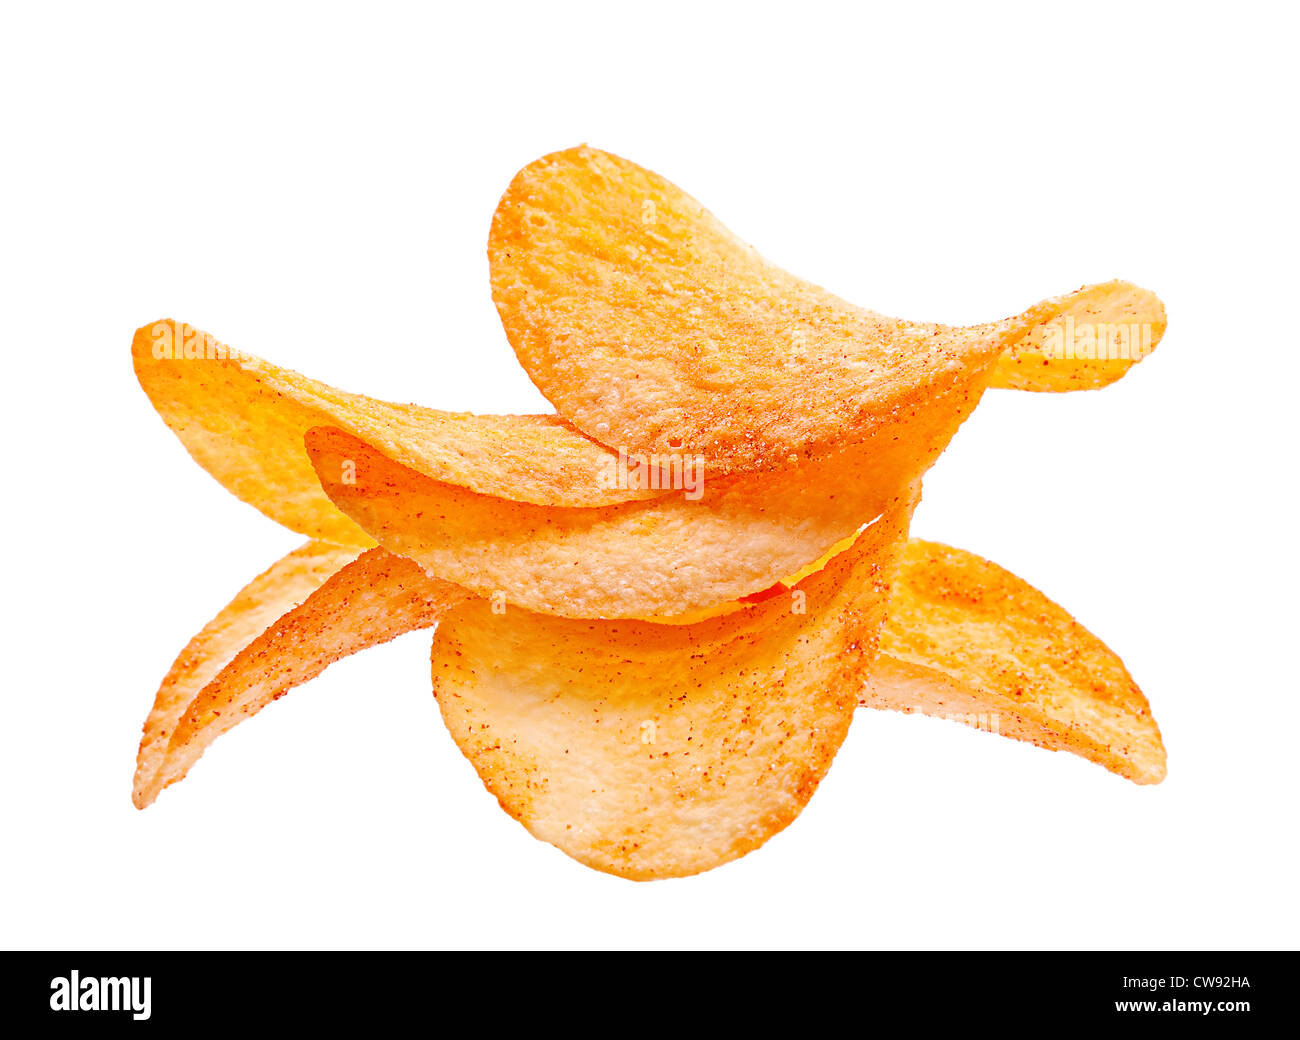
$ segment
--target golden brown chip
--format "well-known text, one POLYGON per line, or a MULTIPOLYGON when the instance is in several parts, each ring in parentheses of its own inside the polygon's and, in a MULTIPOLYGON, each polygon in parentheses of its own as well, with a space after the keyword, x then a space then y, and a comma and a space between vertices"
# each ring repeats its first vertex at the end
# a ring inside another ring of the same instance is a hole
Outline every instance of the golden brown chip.
POLYGON ((499 615, 483 600, 470 601, 448 613, 435 634, 431 663, 435 693, 450 733, 504 809, 535 835, 595 869, 638 880, 694 874, 743 856, 793 821, 822 779, 845 735, 856 705, 857 677, 873 658, 894 556, 905 533, 910 506, 894 509, 787 597, 768 600, 746 611, 682 627, 640 622, 559 619, 512 608, 499 615))
POLYGON ((707 482, 698 502, 676 493, 649 501, 592 509, 554 509, 487 496, 433 480, 388 459, 373 447, 339 430, 310 430, 306 442, 322 486, 338 507, 388 550, 417 561, 428 573, 536 612, 570 617, 641 618, 686 614, 761 591, 798 571, 886 509, 934 460, 979 398, 979 380, 946 386, 943 393, 878 436, 835 455, 783 470, 707 482))
POLYGON ((332 425, 361 437, 402 463, 441 480, 488 494, 544 505, 591 506, 655 497, 656 489, 607 487, 598 479, 615 455, 581 435, 558 416, 479 416, 387 402, 341 391, 253 356, 234 351, 204 333, 169 320, 142 327, 135 333, 132 352, 137 377, 156 409, 198 463, 231 492, 290 529, 337 544, 373 545, 322 493, 301 443, 305 431, 316 425, 332 425))
MULTIPOLYGON (((681 450, 707 455, 711 473, 782 467, 887 428, 898 412, 926 400, 938 382, 989 363, 1013 345, 1025 363, 1032 357, 1024 342, 1033 329, 1076 307, 1073 296, 1045 302, 1014 318, 970 328, 905 322, 856 307, 773 266, 733 235, 696 201, 665 179, 622 158, 584 146, 548 155, 522 170, 511 183, 494 214, 489 246, 494 301, 518 358, 545 396, 582 431, 605 444, 647 454, 681 450)), ((1067 377, 1048 373, 1054 389, 1074 388, 1067 377)))
POLYGON ((870 707, 938 715, 1051 749, 1071 751, 1140 784, 1158 783, 1165 777, 1165 750, 1148 702, 1117 655, 1061 608, 1015 575, 973 554, 936 543, 911 539, 895 580, 878 659, 863 690, 862 703, 870 707))
POLYGON ((145 727, 132 799, 138 808, 148 807, 165 787, 181 779, 215 739, 297 685, 314 677, 334 661, 412 630, 433 625, 446 609, 468 595, 454 585, 428 578, 415 564, 378 549, 363 551, 325 547, 310 542, 254 581, 186 648, 164 682, 145 727))
POLYGON ((1100 388, 1117 380, 1159 344, 1166 328, 1165 307, 1155 294, 1126 282, 1114 281, 1089 287, 1040 305, 1050 318, 1038 322, 1027 337, 1003 350, 994 364, 990 386, 1019 390, 1059 392, 1100 388))
POLYGON ((194 637, 176 659, 160 686, 145 724, 138 754, 135 782, 135 802, 142 808, 141 796, 159 770, 177 722, 197 696, 239 652, 280 617, 303 601, 332 575, 354 560, 362 550, 309 542, 277 562, 248 584, 225 608, 194 637))

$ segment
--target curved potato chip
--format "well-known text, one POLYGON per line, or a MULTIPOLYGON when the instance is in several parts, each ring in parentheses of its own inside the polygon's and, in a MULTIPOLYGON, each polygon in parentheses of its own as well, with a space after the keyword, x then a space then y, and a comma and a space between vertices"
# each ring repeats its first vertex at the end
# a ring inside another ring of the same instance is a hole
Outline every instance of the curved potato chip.
POLYGON ((427 577, 415 564, 378 549, 364 551, 326 548, 311 542, 285 558, 252 583, 186 648, 163 685, 145 728, 132 799, 138 808, 148 807, 165 787, 180 780, 214 740, 288 691, 316 676, 334 661, 417 628, 432 626, 448 607, 466 598, 464 589, 427 577))
POLYGON ((1062 392, 1101 388, 1121 378, 1131 367, 1150 353, 1161 340, 1167 326, 1164 305, 1153 293, 1126 282, 1116 281, 1087 287, 1046 303, 1046 310, 1052 317, 1035 325, 1027 337, 1003 350, 992 368, 990 387, 1043 392, 1062 392))
POLYGON ((154 704, 145 722, 137 759, 134 796, 137 807, 144 807, 140 797, 160 768, 177 722, 199 694, 239 652, 280 617, 306 599, 332 575, 356 559, 362 550, 309 542, 278 561, 244 587, 232 601, 195 636, 176 658, 155 696, 154 704))
POLYGON ((197 462, 231 492, 290 529, 327 541, 364 546, 373 544, 321 491, 301 443, 305 431, 313 426, 330 425, 353 433, 418 471, 479 492, 547 506, 591 506, 655 497, 658 490, 605 487, 597 478, 615 455, 581 435, 559 416, 480 416, 391 403, 341 391, 253 356, 237 352, 189 326, 167 320, 138 329, 131 352, 138 380, 158 412, 197 462))
MULTIPOLYGON (((1078 307, 1073 296, 1044 302, 1016 317, 970 328, 904 322, 857 307, 766 262, 693 199, 666 179, 619 157, 585 146, 550 154, 519 171, 497 206, 488 243, 494 301, 519 360, 546 398, 579 429, 602 443, 644 453, 683 450, 707 455, 711 472, 775 468, 815 456, 889 425, 896 410, 924 400, 937 380, 987 362, 1014 345, 1022 362, 1015 385, 1032 382, 1029 347, 1021 346, 1034 329, 1078 307)), ((1076 385, 1050 372, 1051 389, 1073 389, 1076 385)), ((1144 307, 1154 296, 1127 286, 1144 307)), ((1099 291, 1081 291, 1090 301, 1099 291)))
POLYGON ((1149 704, 1117 655, 1054 602, 1013 574, 973 554, 936 543, 912 539, 907 546, 894 583, 887 621, 881 635, 881 653, 865 684, 861 703, 870 707, 938 715, 1051 749, 1071 751, 1139 784, 1159 783, 1166 775, 1165 750, 1149 704))
POLYGON ((698 502, 677 495, 598 509, 553 509, 481 495, 431 479, 389 459, 373 447, 341 431, 315 428, 305 442, 324 490, 342 511, 391 552, 416 560, 428 573, 536 612, 578 618, 642 618, 685 614, 759 592, 795 573, 886 509, 905 487, 932 463, 980 396, 968 383, 955 385, 884 434, 803 466, 709 483, 698 502))
POLYGON ((848 730, 856 702, 856 676, 873 657, 894 556, 905 533, 911 506, 904 506, 869 526, 855 544, 801 584, 806 614, 792 598, 772 599, 747 611, 681 627, 633 621, 578 621, 511 609, 497 615, 480 599, 449 611, 435 634, 432 655, 433 690, 454 740, 502 807, 536 836, 593 868, 637 880, 693 874, 720 865, 755 849, 794 820, 819 784, 848 730))

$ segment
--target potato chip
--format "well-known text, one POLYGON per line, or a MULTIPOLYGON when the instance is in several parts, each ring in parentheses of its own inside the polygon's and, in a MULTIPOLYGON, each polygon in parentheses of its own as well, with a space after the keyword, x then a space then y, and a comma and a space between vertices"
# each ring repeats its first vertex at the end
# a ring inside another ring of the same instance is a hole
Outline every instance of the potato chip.
POLYGON ((932 463, 979 398, 979 385, 956 383, 882 433, 843 452, 784 470, 708 482, 699 501, 681 494, 597 509, 556 509, 505 500, 433 480, 391 460, 363 441, 337 430, 315 429, 305 439, 322 487, 339 508, 391 552, 414 559, 431 574, 535 612, 571 617, 640 618, 685 614, 759 592, 797 572, 887 508, 902 490, 932 463))
POLYGON ((144 727, 137 760, 135 795, 136 806, 143 807, 140 797, 158 771, 178 721, 199 694, 239 652, 280 617, 303 601, 331 576, 358 557, 361 549, 341 548, 318 542, 309 542, 277 562, 251 582, 193 638, 176 659, 161 684, 144 727))
POLYGON ((137 378, 159 413, 195 460, 231 492, 288 528, 327 541, 364 546, 374 544, 331 504, 320 488, 302 445, 303 434, 314 425, 334 425, 368 441, 395 459, 431 476, 478 492, 544 505, 587 507, 655 497, 660 491, 603 485, 598 478, 616 456, 580 434, 558 416, 480 416, 391 403, 341 391, 225 346, 206 334, 172 321, 159 321, 136 331, 132 352, 137 378))
POLYGON ((432 655, 433 688, 451 735, 503 808, 536 836, 593 868, 637 880, 696 874, 744 855, 793 822, 824 776, 847 730, 856 706, 857 677, 873 658, 893 560, 906 529, 910 503, 874 522, 852 546, 782 599, 770 599, 749 610, 683 627, 640 622, 559 619, 512 608, 499 615, 483 600, 472 600, 448 612, 435 634, 432 655))
POLYGON ((1130 368, 1150 353, 1162 338, 1167 325, 1163 303, 1152 293, 1126 282, 1114 281, 1085 288, 1041 305, 1043 317, 1025 338, 1003 350, 994 364, 990 386, 1018 390, 1059 392, 1101 388, 1121 378, 1130 368))
POLYGON ((881 636, 881 653, 864 687, 862 703, 871 707, 937 715, 1051 749, 1073 752, 1139 784, 1159 783, 1166 776, 1165 750, 1148 702, 1117 655, 1060 607, 1013 574, 973 554, 936 543, 912 539, 905 550, 889 603, 889 616, 881 636))
MULTIPOLYGON (((1033 330, 1102 297, 1117 305, 1124 294, 1095 288, 1037 305, 1018 317, 969 328, 905 322, 856 307, 768 263, 676 185, 626 160, 585 146, 548 155, 522 170, 510 184, 494 216, 489 243, 493 298, 519 360, 547 399, 580 430, 604 444, 646 454, 680 450, 707 455, 711 472, 777 468, 824 453, 889 426, 897 412, 926 399, 938 382, 987 363, 1009 346, 1017 352, 1013 362, 998 367, 1005 385, 1033 384, 1033 330)), ((1089 384, 1067 363, 1040 376, 1054 390, 1089 384)), ((1144 308, 1154 297, 1127 286, 1144 308)), ((1108 316, 1125 317, 1118 306, 1108 316)))
POLYGON ((426 577, 415 564, 377 548, 365 552, 307 543, 255 580, 190 643, 165 680, 146 724, 138 762, 133 799, 138 808, 148 807, 165 787, 180 780, 214 740, 291 689, 313 678, 334 661, 412 630, 433 625, 448 607, 463 600, 467 593, 453 585, 426 577))

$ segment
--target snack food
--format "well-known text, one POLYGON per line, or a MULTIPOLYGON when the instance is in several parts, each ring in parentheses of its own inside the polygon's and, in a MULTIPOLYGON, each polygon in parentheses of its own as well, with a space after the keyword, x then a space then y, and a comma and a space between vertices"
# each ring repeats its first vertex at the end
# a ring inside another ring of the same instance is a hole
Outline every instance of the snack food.
POLYGON ((657 489, 606 487, 593 479, 617 454, 581 435, 559 416, 481 416, 392 403, 345 392, 232 348, 190 325, 164 318, 136 330, 131 352, 137 378, 157 411, 194 459, 229 491, 293 531, 336 544, 373 545, 323 494, 303 448, 303 434, 313 426, 335 426, 368 441, 402 464, 480 493, 545 505, 589 507, 657 496, 657 489))
POLYGON ((414 563, 376 548, 365 551, 308 544, 283 559, 248 586, 186 648, 163 683, 144 730, 132 798, 139 809, 151 804, 163 788, 180 780, 214 740, 296 686, 310 679, 336 660, 414 629, 434 624, 445 611, 467 595, 459 587, 427 577, 414 563))
POLYGON ((243 588, 182 650, 162 681, 145 724, 137 758, 133 800, 139 809, 150 803, 158 792, 149 793, 160 770, 177 724, 202 691, 242 651, 279 618, 305 600, 330 577, 355 559, 362 550, 310 541, 271 566, 243 588))
POLYGON ((1166 776, 1165 749, 1147 700, 1116 654, 1063 609, 1017 576, 974 554, 936 543, 912 539, 906 547, 889 605, 889 619, 881 634, 881 657, 865 680, 860 703, 872 707, 937 715, 1050 749, 1071 751, 1139 784, 1159 783, 1166 776))
MULTIPOLYGON (((659 175, 612 154, 584 146, 547 155, 517 173, 494 214, 489 243, 493 297, 519 361, 548 400, 579 429, 596 440, 646 454, 682 450, 707 454, 712 472, 786 467, 888 427, 898 409, 924 402, 946 375, 1009 357, 995 366, 994 384, 1060 391, 1101 384, 1075 374, 1095 368, 1084 358, 1063 358, 1047 366, 1033 345, 1043 326, 1071 315, 1092 322, 1148 325, 1155 345, 1164 331, 1164 308, 1153 294, 1122 282, 1096 286, 1038 304, 1017 317, 968 328, 905 322, 859 308, 768 263, 687 194, 659 175)), ((1105 381, 1119 377, 1126 366, 1107 370, 1105 381)))
POLYGON ((435 694, 451 734, 503 808, 532 832, 590 867, 638 880, 698 873, 743 855, 791 823, 814 792, 847 732, 857 702, 855 676, 863 674, 874 657, 894 558, 912 505, 903 502, 865 530, 855 544, 801 584, 809 610, 795 614, 787 599, 773 599, 742 612, 681 627, 640 622, 561 619, 519 610, 493 615, 484 600, 473 600, 452 611, 434 634, 432 665, 435 694))
POLYGON ((555 509, 476 493, 398 465, 367 443, 338 430, 312 429, 305 442, 323 488, 337 506, 386 549, 415 560, 430 573, 529 610, 569 617, 640 618, 687 614, 761 591, 804 568, 880 513, 932 464, 979 398, 980 388, 969 381, 959 382, 895 426, 901 436, 880 436, 792 469, 706 481, 697 500, 678 492, 651 500, 589 509, 555 509))
MULTIPOLYGON (((565 625, 525 611, 494 615, 489 602, 472 598, 386 550, 336 550, 308 542, 258 578, 181 655, 191 681, 165 681, 146 731, 136 778, 135 804, 143 808, 184 775, 213 740, 341 657, 449 617, 433 643, 434 688, 452 733, 512 816, 586 862, 594 853, 571 842, 595 840, 589 829, 573 835, 532 820, 542 807, 523 794, 530 788, 551 790, 542 756, 524 769, 522 744, 552 744, 576 725, 598 725, 609 738, 623 719, 623 736, 602 742, 606 777, 637 767, 645 774, 634 783, 606 784, 604 798, 642 797, 676 766, 642 747, 660 742, 657 711, 665 707, 679 729, 685 715, 706 716, 686 742, 732 776, 747 764, 724 757, 740 748, 726 712, 705 711, 727 691, 727 669, 707 669, 709 701, 680 701, 685 676, 705 674, 705 662, 734 654, 742 637, 764 654, 802 657, 803 684, 816 675, 811 705, 795 704, 782 676, 769 699, 757 694, 753 667, 736 669, 747 712, 843 709, 827 693, 853 694, 859 706, 936 715, 1054 750, 1068 750, 1142 785, 1165 779, 1165 750, 1147 702, 1115 653, 1037 590, 973 553, 912 538, 897 562, 875 664, 861 643, 835 660, 815 657, 807 632, 825 638, 871 627, 862 616, 828 610, 822 595, 853 595, 859 611, 874 607, 880 584, 866 584, 868 546, 855 539, 800 581, 757 603, 734 602, 710 624, 590 623, 565 625), (535 712, 540 682, 549 682, 556 718, 535 712), (603 707, 603 716, 572 710, 576 702, 603 707), (212 645, 211 632, 225 632, 227 650, 212 645), (789 610, 801 594, 805 615, 789 610), (629 693, 598 697, 602 687, 629 693)), ((734 849, 735 832, 719 849, 695 844, 688 858, 681 855, 682 836, 661 827, 654 868, 646 840, 623 849, 620 871, 682 870, 734 849)), ((884 527, 870 525, 877 551, 884 527)), ((589 737, 569 740, 592 753, 589 737)))
POLYGON ((793 820, 824 775, 858 705, 981 720, 994 717, 1000 734, 1074 752, 1140 784, 1164 778, 1164 747, 1145 698, 1113 652, 1025 582, 968 552, 906 538, 922 477, 990 385, 1052 391, 1099 387, 1124 374, 1164 334, 1164 309, 1150 292, 1114 281, 1039 304, 1014 319, 966 328, 898 322, 854 307, 764 262, 679 189, 628 161, 586 148, 551 155, 520 172, 498 207, 489 244, 494 299, 521 362, 561 415, 474 417, 352 395, 229 348, 188 326, 164 320, 138 330, 131 353, 142 387, 193 457, 234 494, 312 540, 253 581, 183 651, 159 690, 140 745, 133 800, 142 808, 185 774, 214 739, 335 660, 405 632, 435 625, 431 672, 445 724, 501 805, 534 833, 595 868, 638 879, 694 874, 747 853, 793 820), (1095 350, 1099 327, 1140 328, 1140 350, 1121 357, 1095 350), (1094 349, 1064 350, 1061 338, 1087 327, 1094 349))

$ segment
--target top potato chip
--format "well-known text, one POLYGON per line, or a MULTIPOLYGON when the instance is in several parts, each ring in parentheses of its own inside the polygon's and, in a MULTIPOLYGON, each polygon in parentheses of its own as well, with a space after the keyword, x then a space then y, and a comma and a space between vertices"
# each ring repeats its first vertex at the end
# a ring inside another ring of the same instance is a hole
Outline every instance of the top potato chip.
POLYGON ((989 385, 996 388, 1056 392, 1101 388, 1117 380, 1158 345, 1167 326, 1164 306, 1155 294, 1126 282, 1116 281, 1092 286, 1038 305, 1040 319, 1023 339, 1007 347, 996 359, 989 385))
POLYGON ((312 426, 329 425, 342 429, 382 450, 387 456, 431 477, 480 493, 540 505, 592 507, 657 496, 656 489, 609 486, 596 479, 618 457, 577 432, 557 416, 483 416, 439 411, 412 404, 396 404, 341 391, 227 346, 189 326, 168 320, 141 327, 134 336, 132 354, 137 377, 158 412, 199 464, 238 497, 294 531, 337 544, 368 546, 374 543, 330 502, 320 487, 303 447, 303 436, 312 426))
MULTIPOLYGON (((1035 387, 1034 331, 1074 308, 1073 296, 1045 302, 1015 318, 968 328, 898 321, 855 306, 764 261, 691 197, 657 174, 603 151, 583 146, 546 156, 522 170, 510 184, 493 218, 489 246, 494 301, 518 358, 545 396, 583 432, 605 444, 637 452, 690 451, 706 455, 712 472, 782 467, 886 427, 897 410, 924 399, 938 380, 991 360, 1009 347, 1022 350, 1020 365, 995 377, 994 385, 1035 387)), ((1086 385, 1065 377, 1080 361, 1064 359, 1042 377, 1056 390, 1086 385)), ((1159 308, 1152 294, 1128 286, 1140 316, 1159 308)), ((1097 290, 1078 293, 1093 301, 1097 290)), ((1127 309, 1110 317, 1134 317, 1127 309)))

